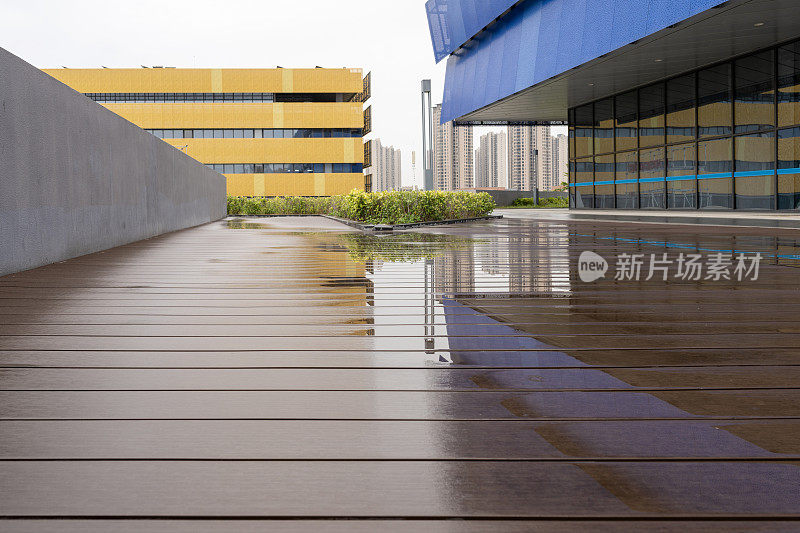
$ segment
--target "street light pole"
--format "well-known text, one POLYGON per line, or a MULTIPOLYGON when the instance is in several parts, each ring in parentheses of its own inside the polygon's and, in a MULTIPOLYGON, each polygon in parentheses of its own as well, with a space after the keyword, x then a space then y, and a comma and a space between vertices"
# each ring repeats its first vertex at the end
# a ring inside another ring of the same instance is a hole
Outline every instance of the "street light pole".
POLYGON ((422 98, 422 133, 423 145, 422 156, 423 178, 423 190, 434 190, 433 167, 434 150, 433 143, 433 121, 431 91, 431 79, 422 80, 421 88, 422 98))

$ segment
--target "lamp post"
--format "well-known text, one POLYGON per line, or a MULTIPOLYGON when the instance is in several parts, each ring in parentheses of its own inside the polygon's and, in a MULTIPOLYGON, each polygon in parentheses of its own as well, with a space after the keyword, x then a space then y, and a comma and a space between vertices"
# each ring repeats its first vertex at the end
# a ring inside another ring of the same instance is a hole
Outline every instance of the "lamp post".
POLYGON ((433 154, 434 150, 433 143, 433 121, 431 91, 431 79, 422 80, 421 88, 422 102, 422 135, 423 143, 422 156, 423 178, 423 190, 434 190, 433 169, 433 154))

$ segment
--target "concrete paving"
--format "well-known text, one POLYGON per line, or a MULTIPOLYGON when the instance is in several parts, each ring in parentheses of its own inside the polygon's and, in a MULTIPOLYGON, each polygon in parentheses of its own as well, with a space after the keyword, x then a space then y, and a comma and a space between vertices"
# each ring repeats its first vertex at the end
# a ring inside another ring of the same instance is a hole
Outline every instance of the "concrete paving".
POLYGON ((573 219, 569 213, 515 210, 506 219, 380 235, 362 234, 330 220, 313 218, 234 218, 0 278, 0 530, 5 531, 360 531, 571 531, 686 530, 785 531, 800 525, 800 299, 800 232, 790 229, 573 219), (593 252, 608 262, 607 275, 590 283, 581 280, 583 252, 593 252), (681 254, 698 256, 706 269, 699 280, 678 278, 681 254), (644 257, 641 279, 616 279, 624 257, 644 257), (737 279, 736 257, 760 257, 759 270, 737 279), (728 278, 711 279, 716 254, 732 254, 728 278), (672 264, 647 279, 652 259, 672 264))

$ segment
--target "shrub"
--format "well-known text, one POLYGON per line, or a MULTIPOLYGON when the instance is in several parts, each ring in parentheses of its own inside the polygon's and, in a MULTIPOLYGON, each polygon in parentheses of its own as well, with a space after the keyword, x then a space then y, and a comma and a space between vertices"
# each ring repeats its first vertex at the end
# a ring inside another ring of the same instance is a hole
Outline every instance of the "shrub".
POLYGON ((511 205, 511 207, 530 208, 564 208, 568 207, 568 201, 566 198, 556 197, 547 197, 539 200, 536 204, 533 198, 517 198, 511 205))
POLYGON ((535 207, 536 205, 533 198, 516 198, 511 205, 511 207, 535 207))
POLYGON ((544 208, 565 208, 569 207, 568 199, 561 197, 548 197, 548 198, 539 199, 538 206, 544 208))
POLYGON ((250 198, 228 197, 228 215, 305 215, 326 214, 369 224, 394 224, 448 220, 484 216, 492 212, 496 206, 491 195, 484 193, 429 191, 400 191, 369 193, 363 191, 355 190, 346 195, 327 198, 282 197, 274 198, 250 198))

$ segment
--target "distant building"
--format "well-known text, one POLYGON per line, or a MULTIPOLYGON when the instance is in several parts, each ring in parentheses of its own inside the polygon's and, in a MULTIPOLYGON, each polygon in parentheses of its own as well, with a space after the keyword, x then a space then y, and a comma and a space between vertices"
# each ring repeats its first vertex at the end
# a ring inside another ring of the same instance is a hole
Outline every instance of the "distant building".
POLYGON ((550 126, 508 126, 508 188, 514 190, 531 190, 535 188, 542 190, 553 190, 561 185, 568 170, 568 150, 567 137, 563 135, 552 136, 550 126))
POLYGON ((370 141, 372 144, 372 166, 367 169, 368 175, 371 175, 371 182, 373 187, 373 191, 381 191, 400 190, 402 182, 402 163, 401 150, 396 149, 392 146, 382 146, 380 138, 370 141))
POLYGON ((452 121, 441 125, 441 105, 436 105, 433 110, 433 118, 434 134, 433 143, 434 159, 433 163, 434 177, 434 186, 436 190, 460 190, 474 188, 474 171, 473 126, 455 126, 452 121))
POLYGON ((227 194, 235 196, 327 196, 347 193, 353 189, 365 189, 363 136, 369 132, 369 108, 365 111, 363 102, 369 97, 369 76, 365 80, 361 69, 187 69, 165 68, 117 69, 61 69, 44 70, 48 74, 227 177, 227 194))
POLYGON ((568 181, 568 171, 569 167, 568 154, 568 137, 562 134, 552 137, 552 155, 553 159, 552 168, 552 179, 551 186, 543 190, 552 190, 559 187, 568 181))
POLYGON ((508 188, 508 166, 509 162, 507 146, 507 134, 503 132, 497 133, 490 132, 480 137, 480 146, 475 152, 475 188, 499 188, 504 189, 508 188))
POLYGON ((546 184, 550 183, 552 174, 552 144, 549 126, 508 126, 509 136, 508 145, 509 157, 509 189, 524 191, 535 189, 546 190, 546 184))

